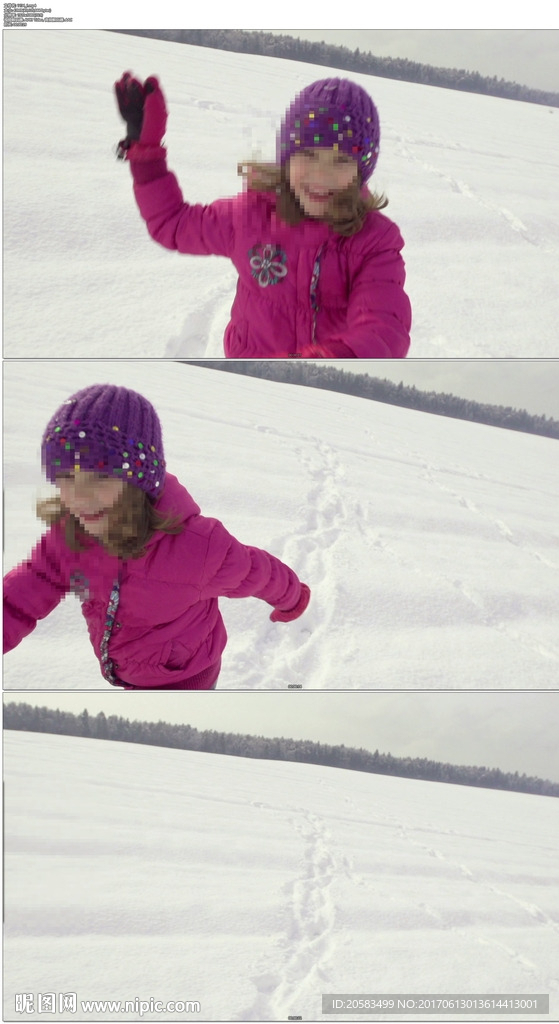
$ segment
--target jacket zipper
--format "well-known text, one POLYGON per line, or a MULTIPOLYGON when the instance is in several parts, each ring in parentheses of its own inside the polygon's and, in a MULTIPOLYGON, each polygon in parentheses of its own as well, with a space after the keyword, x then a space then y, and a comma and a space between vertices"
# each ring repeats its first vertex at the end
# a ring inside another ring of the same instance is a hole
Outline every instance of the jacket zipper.
POLYGON ((119 577, 113 582, 106 613, 104 630, 100 645, 101 667, 104 676, 111 685, 118 686, 126 685, 116 675, 114 671, 114 665, 108 650, 110 641, 114 626, 120 598, 120 572, 119 577))

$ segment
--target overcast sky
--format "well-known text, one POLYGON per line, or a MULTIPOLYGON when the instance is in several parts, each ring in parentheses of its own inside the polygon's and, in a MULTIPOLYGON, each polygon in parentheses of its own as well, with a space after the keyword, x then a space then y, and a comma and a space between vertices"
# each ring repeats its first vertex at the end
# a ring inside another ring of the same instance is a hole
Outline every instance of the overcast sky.
MULTIPOLYGON (((404 24, 437 25, 443 17, 447 27, 454 21, 467 26, 470 21, 476 28, 441 28, 309 29, 269 28, 270 22, 277 26, 280 15, 282 21, 319 20, 323 24, 340 20, 340 10, 333 5, 318 12, 314 8, 311 20, 299 4, 285 0, 280 8, 270 5, 266 8, 249 0, 242 0, 227 10, 223 7, 190 7, 188 14, 188 26, 195 29, 212 27, 228 29, 240 26, 246 30, 272 32, 341 45, 382 56, 402 57, 422 63, 481 72, 485 76, 502 78, 535 88, 559 92, 559 29, 548 27, 554 9, 551 5, 534 2, 514 8, 488 3, 441 8, 440 4, 399 4, 397 8, 370 9, 368 19, 380 26, 385 19, 392 26, 400 21, 404 24), (504 21, 541 26, 499 29, 478 27, 486 22, 490 25, 504 21)), ((69 24, 34 23, 33 29, 46 29, 177 28, 184 24, 184 0, 167 0, 154 11, 151 4, 132 5, 124 0, 112 0, 111 4, 72 0, 61 0, 52 8, 52 15, 72 18, 69 24)), ((363 11, 343 11, 343 21, 363 22, 363 11)))
POLYGON ((555 29, 394 29, 350 30, 342 29, 284 29, 271 31, 360 50, 380 56, 402 57, 431 65, 477 71, 485 76, 501 78, 534 88, 559 92, 559 30, 555 29))
POLYGON ((455 764, 482 765, 559 781, 559 749, 558 744, 559 694, 555 692, 383 692, 354 691, 350 693, 305 691, 276 692, 196 692, 181 694, 145 692, 132 697, 119 691, 64 693, 26 691, 25 695, 4 693, 4 699, 80 713, 85 707, 92 716, 101 711, 131 719, 185 723, 197 728, 267 736, 298 738, 392 753, 396 756, 426 757, 455 764))
POLYGON ((404 360, 353 360, 349 363, 332 362, 331 364, 352 373, 363 373, 416 387, 421 390, 444 392, 482 402, 527 410, 532 413, 559 419, 559 360, 533 359, 408 359, 404 360))

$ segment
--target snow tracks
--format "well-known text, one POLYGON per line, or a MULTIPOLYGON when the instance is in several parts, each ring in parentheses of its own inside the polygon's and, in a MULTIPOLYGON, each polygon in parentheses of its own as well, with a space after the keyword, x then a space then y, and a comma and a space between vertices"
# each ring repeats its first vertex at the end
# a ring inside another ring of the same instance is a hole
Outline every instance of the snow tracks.
POLYGON ((305 1008, 316 1003, 318 1012, 319 993, 328 991, 330 986, 329 963, 335 959, 337 941, 335 936, 336 920, 336 903, 333 892, 337 876, 346 869, 333 847, 333 838, 322 817, 305 808, 299 808, 285 822, 293 829, 302 845, 301 869, 298 875, 284 886, 285 905, 284 916, 284 930, 275 960, 276 968, 272 971, 265 969, 251 978, 257 993, 254 1002, 237 1016, 237 1020, 280 1020, 292 1015, 305 1014, 305 1008))

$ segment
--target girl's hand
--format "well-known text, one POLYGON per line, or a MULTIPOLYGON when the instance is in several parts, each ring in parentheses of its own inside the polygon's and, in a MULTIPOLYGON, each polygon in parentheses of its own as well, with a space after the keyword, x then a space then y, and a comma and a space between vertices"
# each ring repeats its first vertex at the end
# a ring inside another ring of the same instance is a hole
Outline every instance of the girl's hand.
POLYGON ((119 156, 124 156, 133 146, 150 147, 160 147, 166 131, 167 113, 164 97, 156 77, 150 76, 143 84, 126 71, 114 87, 120 113, 126 123, 127 131, 126 138, 119 143, 119 156))
POLYGON ((321 345, 314 343, 307 345, 298 355, 299 358, 310 359, 317 359, 322 358, 326 359, 351 358, 356 354, 342 341, 336 341, 334 340, 321 345))
POLYGON ((277 608, 271 613, 270 618, 272 622, 288 622, 296 619, 303 614, 309 603, 311 594, 310 588, 306 584, 301 584, 301 594, 298 602, 295 607, 289 610, 281 610, 277 608))
POLYGON ((137 79, 133 78, 130 72, 124 72, 120 80, 115 83, 114 87, 119 110, 127 128, 127 138, 130 142, 139 139, 143 121, 144 89, 142 85, 137 79))

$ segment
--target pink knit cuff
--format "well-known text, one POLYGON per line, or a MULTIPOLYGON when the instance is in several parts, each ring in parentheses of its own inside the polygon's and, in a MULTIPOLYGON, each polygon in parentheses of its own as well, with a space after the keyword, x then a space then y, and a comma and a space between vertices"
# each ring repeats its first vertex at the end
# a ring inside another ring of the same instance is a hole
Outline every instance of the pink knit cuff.
POLYGON ((167 166, 165 158, 157 158, 148 162, 133 160, 130 164, 130 169, 132 173, 132 177, 135 185, 141 185, 148 184, 156 180, 164 177, 167 173, 167 166))

